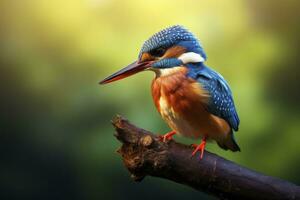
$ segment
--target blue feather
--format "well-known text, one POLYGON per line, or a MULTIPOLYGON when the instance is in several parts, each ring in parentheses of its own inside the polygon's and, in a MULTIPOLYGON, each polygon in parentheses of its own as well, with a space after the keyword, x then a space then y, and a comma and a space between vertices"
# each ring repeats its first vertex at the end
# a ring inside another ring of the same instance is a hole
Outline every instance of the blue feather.
POLYGON ((158 61, 153 64, 152 63, 152 67, 157 68, 167 68, 175 66, 179 66, 183 64, 182 61, 176 58, 166 58, 168 59, 163 59, 158 61))
POLYGON ((210 96, 210 100, 207 108, 209 112, 223 119, 228 122, 232 129, 238 132, 238 127, 240 122, 234 103, 231 91, 228 84, 224 78, 220 74, 213 70, 201 64, 197 66, 193 65, 188 65, 189 71, 188 76, 196 80, 201 84, 203 88, 209 92, 210 96))
POLYGON ((205 59, 206 59, 206 55, 202 46, 197 38, 188 30, 182 26, 178 25, 175 25, 162 30, 156 33, 152 36, 146 41, 144 43, 139 54, 139 58, 141 58, 142 54, 158 48, 161 47, 169 48, 170 47, 176 45, 185 47, 189 52, 194 52, 199 54, 205 59))

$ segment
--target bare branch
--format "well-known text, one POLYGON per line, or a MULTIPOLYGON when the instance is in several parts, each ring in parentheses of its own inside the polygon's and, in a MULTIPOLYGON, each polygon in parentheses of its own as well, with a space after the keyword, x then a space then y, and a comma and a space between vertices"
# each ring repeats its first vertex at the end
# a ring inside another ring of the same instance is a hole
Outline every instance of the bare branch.
POLYGON ((159 137, 148 131, 138 128, 118 115, 112 122, 116 129, 116 138, 123 143, 118 152, 122 155, 124 164, 131 174, 131 177, 136 181, 141 181, 146 175, 168 179, 179 183, 187 185, 197 190, 208 193, 223 199, 247 199, 266 200, 270 199, 274 200, 291 199, 300 199, 300 187, 292 183, 276 178, 264 175, 241 166, 207 151, 201 161, 198 156, 191 157, 192 148, 188 146, 178 143, 172 140, 166 143, 160 142, 159 137))

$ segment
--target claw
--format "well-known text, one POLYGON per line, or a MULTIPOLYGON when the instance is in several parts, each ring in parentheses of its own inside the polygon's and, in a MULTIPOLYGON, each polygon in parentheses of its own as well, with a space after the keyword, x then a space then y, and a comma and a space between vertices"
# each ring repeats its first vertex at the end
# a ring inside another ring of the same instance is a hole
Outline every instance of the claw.
POLYGON ((194 156, 198 151, 201 152, 200 157, 201 160, 203 158, 206 142, 206 138, 204 137, 199 145, 192 144, 192 147, 195 148, 193 152, 192 151, 192 156, 194 156))
POLYGON ((163 135, 159 136, 161 141, 165 142, 169 140, 170 140, 174 139, 171 137, 177 133, 174 131, 170 131, 172 132, 169 132, 163 135))

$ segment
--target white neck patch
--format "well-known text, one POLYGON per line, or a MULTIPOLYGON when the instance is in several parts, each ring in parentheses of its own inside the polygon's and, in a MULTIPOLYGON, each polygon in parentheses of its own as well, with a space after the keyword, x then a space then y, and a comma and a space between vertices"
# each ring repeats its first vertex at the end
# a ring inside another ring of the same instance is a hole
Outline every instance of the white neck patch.
POLYGON ((186 52, 188 53, 184 53, 180 56, 177 58, 183 62, 183 64, 191 63, 204 62, 205 60, 201 55, 194 52, 186 52))
POLYGON ((177 72, 181 70, 182 70, 183 67, 177 66, 179 67, 166 68, 162 69, 158 69, 156 72, 157 76, 163 76, 161 77, 165 76, 168 76, 177 72))

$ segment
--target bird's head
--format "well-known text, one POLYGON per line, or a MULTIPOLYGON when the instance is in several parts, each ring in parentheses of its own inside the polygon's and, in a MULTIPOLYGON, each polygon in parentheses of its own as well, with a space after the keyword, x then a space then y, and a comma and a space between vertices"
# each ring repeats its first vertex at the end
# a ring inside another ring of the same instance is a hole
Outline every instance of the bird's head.
POLYGON ((144 43, 139 53, 138 60, 101 81, 100 84, 104 84, 118 80, 122 79, 129 76, 145 70, 152 70, 158 73, 163 71, 174 67, 183 66, 190 63, 200 63, 206 61, 206 55, 202 47, 196 37, 192 33, 182 26, 176 25, 162 30, 152 36, 146 41, 144 43))

